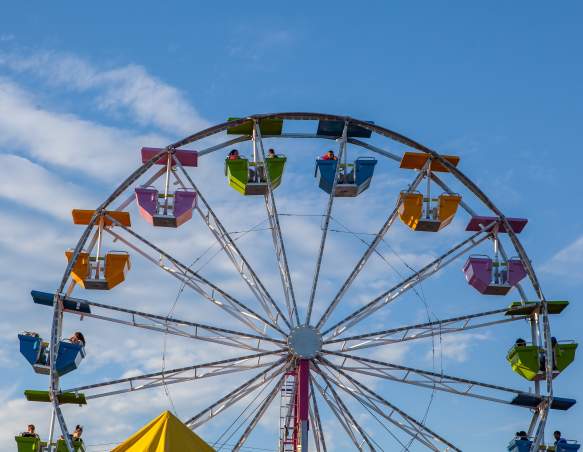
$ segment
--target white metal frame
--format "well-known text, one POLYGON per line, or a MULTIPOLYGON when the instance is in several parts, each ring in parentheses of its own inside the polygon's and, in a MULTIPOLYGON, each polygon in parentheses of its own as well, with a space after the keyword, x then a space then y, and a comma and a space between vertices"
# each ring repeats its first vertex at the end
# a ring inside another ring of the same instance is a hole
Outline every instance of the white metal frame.
MULTIPOLYGON (((179 261, 147 239, 108 216, 114 226, 103 226, 103 217, 112 204, 139 183, 161 156, 166 153, 170 156, 179 148, 222 132, 228 128, 252 121, 254 134, 228 140, 199 151, 199 157, 251 139, 257 159, 266 160, 262 138, 259 124, 262 119, 271 118, 290 120, 339 120, 345 125, 340 140, 340 160, 349 143, 398 162, 401 157, 393 152, 348 136, 348 125, 355 125, 429 155, 448 169, 453 177, 504 224, 513 247, 525 266, 531 284, 541 305, 541 312, 530 317, 534 342, 543 345, 548 356, 552 357, 547 302, 525 250, 503 214, 487 196, 466 175, 435 151, 389 129, 350 117, 312 113, 279 113, 266 115, 255 115, 211 127, 170 145, 138 168, 100 205, 78 241, 55 294, 50 347, 51 368, 50 389, 54 418, 59 424, 69 450, 72 446, 57 397, 62 392, 55 367, 57 349, 62 332, 63 314, 68 313, 247 350, 257 353, 235 358, 69 389, 74 392, 100 390, 108 386, 118 387, 88 395, 87 399, 115 395, 158 386, 256 369, 259 373, 187 421, 188 427, 197 428, 254 391, 276 380, 276 383, 237 443, 236 450, 243 445, 275 397, 283 379, 275 379, 295 366, 295 359, 284 345, 290 329, 301 324, 288 263, 271 180, 266 170, 268 189, 265 202, 285 297, 286 316, 277 300, 270 295, 253 269, 180 162, 172 157, 182 176, 197 193, 199 202, 196 211, 219 243, 257 300, 266 317, 179 261), (92 249, 103 231, 177 279, 215 306, 223 310, 252 332, 240 331, 111 306, 70 297, 74 285, 70 278, 72 269, 83 248, 92 249), (63 300, 80 300, 98 312, 84 313, 64 307, 63 300)), ((492 225, 464 240, 432 262, 335 324, 324 329, 333 312, 395 221, 399 206, 398 202, 361 258, 315 325, 323 330, 324 348, 312 364, 310 416, 312 420, 316 449, 327 451, 314 388, 317 389, 357 448, 376 450, 374 440, 357 422, 335 388, 349 394, 363 405, 431 450, 460 450, 359 381, 357 375, 366 375, 491 401, 509 403, 502 398, 485 395, 480 391, 518 394, 522 391, 364 358, 346 353, 356 350, 496 325, 521 319, 526 316, 514 316, 487 321, 481 318, 504 313, 502 309, 353 336, 345 336, 346 331, 437 272, 457 258, 492 236, 492 225)), ((547 359, 545 396, 538 384, 534 391, 542 400, 534 412, 529 431, 535 435, 534 451, 541 443, 553 395, 551 359, 547 359)), ((331 194, 324 215, 325 220, 305 323, 310 325, 320 269, 334 198, 331 194)), ((277 138, 311 138, 334 139, 310 134, 283 134, 277 138)), ((407 190, 415 190, 425 175, 421 169, 407 190)), ((168 171, 165 167, 153 174, 143 185, 149 184, 168 171)), ((447 192, 452 190, 432 172, 431 179, 447 192)), ((126 210, 134 197, 130 194, 115 210, 126 210)), ((465 201, 460 204, 469 214, 474 212, 465 201)), ((522 300, 527 300, 523 287, 518 287, 522 300)))

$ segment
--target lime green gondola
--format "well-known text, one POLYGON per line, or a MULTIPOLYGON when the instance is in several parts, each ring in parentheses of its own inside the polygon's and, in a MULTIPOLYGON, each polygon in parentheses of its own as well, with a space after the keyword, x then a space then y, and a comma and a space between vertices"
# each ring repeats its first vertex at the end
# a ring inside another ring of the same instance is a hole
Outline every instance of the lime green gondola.
MULTIPOLYGON (((73 440, 73 447, 75 452, 85 452, 85 449, 82 440, 73 440)), ((68 452, 65 441, 63 439, 59 439, 57 442, 57 447, 56 452, 68 452)))
POLYGON ((513 346, 509 352, 506 359, 511 365, 513 371, 530 381, 534 380, 540 371, 540 358, 539 347, 534 345, 529 345, 525 346, 513 346))
POLYGON ((41 449, 41 442, 38 437, 34 437, 16 436, 15 438, 17 445, 17 452, 39 452, 41 449))
POLYGON ((251 162, 245 158, 239 158, 235 160, 226 159, 225 166, 225 173, 228 178, 230 186, 243 195, 262 195, 266 194, 268 189, 265 168, 266 168, 271 180, 271 184, 273 189, 277 188, 281 183, 286 161, 286 157, 282 155, 275 156, 277 157, 266 159, 266 162, 251 162))
MULTIPOLYGON (((537 380, 541 380, 545 378, 544 372, 540 369, 543 367, 541 358, 543 349, 533 345, 514 345, 508 353, 506 359, 510 363, 512 370, 524 378, 530 381, 537 380)), ((574 361, 578 343, 571 342, 558 344, 554 348, 554 359, 553 378, 557 376, 562 372, 574 361)))

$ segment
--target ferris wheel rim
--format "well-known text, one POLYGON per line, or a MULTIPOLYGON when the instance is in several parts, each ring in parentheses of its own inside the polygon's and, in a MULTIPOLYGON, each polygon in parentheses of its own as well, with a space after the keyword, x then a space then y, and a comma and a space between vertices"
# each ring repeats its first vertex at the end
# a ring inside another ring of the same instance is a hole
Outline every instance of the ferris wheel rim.
MULTIPOLYGON (((531 283, 542 305, 543 334, 546 347, 550 341, 550 328, 548 319, 547 304, 534 269, 520 240, 509 225, 507 218, 481 189, 473 181, 436 151, 394 131, 375 124, 347 116, 318 113, 296 112, 257 114, 226 122, 207 128, 165 147, 156 155, 136 169, 98 206, 93 217, 83 232, 74 250, 73 255, 66 268, 55 297, 50 347, 51 360, 50 371, 51 384, 49 390, 54 410, 67 444, 70 449, 66 425, 60 409, 57 395, 60 391, 55 359, 58 343, 60 339, 64 312, 61 300, 68 295, 65 288, 75 262, 86 243, 100 213, 106 210, 125 191, 151 168, 158 159, 166 153, 173 152, 178 148, 222 132, 228 128, 243 124, 251 120, 255 122, 265 119, 300 120, 320 120, 343 121, 358 126, 422 152, 429 154, 438 161, 487 208, 493 212, 506 227, 510 239, 517 253, 524 264, 531 283)), ((545 420, 549 409, 553 394, 552 385, 552 378, 549 378, 547 368, 547 395, 548 403, 543 407, 545 420)), ((357 146, 368 144, 352 139, 351 143, 357 146)), ((315 136, 311 138, 323 138, 330 139, 330 137, 315 136)))

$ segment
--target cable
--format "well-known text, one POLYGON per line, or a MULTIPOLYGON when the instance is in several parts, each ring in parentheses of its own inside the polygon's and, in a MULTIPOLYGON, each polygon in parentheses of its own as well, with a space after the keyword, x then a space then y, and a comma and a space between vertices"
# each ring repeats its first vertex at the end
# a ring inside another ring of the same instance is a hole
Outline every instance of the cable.
MULTIPOLYGON (((249 412, 245 419, 241 422, 237 428, 233 430, 220 448, 215 452, 220 452, 220 451, 228 441, 230 441, 233 436, 248 420, 259 409, 260 409, 264 402, 269 398, 270 394, 262 399, 254 409, 249 412)), ((218 441, 220 441, 223 437, 235 424, 241 417, 249 407, 253 405, 253 404, 265 390, 270 384, 265 384, 259 393, 251 401, 247 406, 235 419, 229 426, 213 444, 213 447, 217 446, 218 441)))
MULTIPOLYGON (((185 289, 186 285, 186 281, 183 281, 180 286, 174 301, 166 317, 166 323, 173 314, 179 301, 181 296, 185 289)), ((266 219, 254 225, 251 229, 243 231, 234 231, 229 234, 239 234, 239 236, 234 238, 235 241, 254 231, 259 230, 258 228, 268 220, 266 219)), ((180 417, 178 413, 172 397, 169 391, 163 373, 162 380, 165 394, 169 401, 173 412, 178 417, 180 417)), ((190 269, 214 248, 218 245, 218 242, 213 242, 210 246, 205 249, 202 254, 195 259, 188 267, 190 269)), ((166 371, 166 362, 167 342, 168 334, 164 332, 162 360, 162 371, 166 371)), ((199 272, 207 265, 220 253, 223 248, 221 246, 213 255, 196 270, 197 274, 199 272)))
MULTIPOLYGON (((414 292, 424 306, 426 313, 428 322, 432 320, 432 315, 435 320, 440 320, 430 308, 427 302, 423 289, 422 283, 420 281, 419 286, 420 291, 413 287, 414 292)), ((356 233, 352 231, 338 220, 336 218, 332 218, 343 230, 333 230, 337 232, 350 234, 369 247, 371 244, 359 236, 362 235, 377 236, 377 234, 365 233, 356 233)), ((417 270, 406 262, 383 237, 381 241, 389 250, 393 254, 399 259, 403 265, 416 274, 417 270)), ((425 425, 431 407, 435 397, 436 390, 434 383, 429 401, 424 414, 421 420, 421 424, 425 425)), ((384 262, 401 278, 404 278, 399 270, 375 248, 373 251, 384 262)), ((438 333, 440 348, 439 346, 440 362, 440 372, 443 373, 443 366, 442 339, 441 326, 439 326, 439 335, 438 333)), ((434 372, 436 367, 435 356, 435 335, 432 335, 432 363, 434 372)), ((415 436, 408 442, 407 447, 398 441, 403 447, 407 452, 417 437, 415 436)))

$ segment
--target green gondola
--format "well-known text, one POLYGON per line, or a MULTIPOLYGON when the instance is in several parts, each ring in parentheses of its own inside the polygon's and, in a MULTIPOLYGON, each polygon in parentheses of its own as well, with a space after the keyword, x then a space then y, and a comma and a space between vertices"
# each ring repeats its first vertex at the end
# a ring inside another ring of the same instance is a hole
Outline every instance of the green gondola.
POLYGON ((286 157, 281 154, 273 158, 266 159, 265 163, 263 162, 251 162, 245 158, 239 158, 234 160, 226 159, 225 164, 225 175, 228 177, 229 185, 243 195, 262 195, 266 194, 268 189, 265 168, 267 168, 271 181, 272 189, 277 188, 281 183, 286 161, 286 157))
MULTIPOLYGON (((543 350, 537 346, 533 345, 526 345, 524 346, 514 345, 508 353, 506 359, 511 364, 512 370, 529 381, 545 379, 544 373, 541 369, 541 355, 543 350)), ((557 376, 569 366, 574 361, 576 351, 578 344, 573 342, 568 343, 562 343, 555 346, 554 356, 555 360, 553 372, 553 377, 557 376)))

